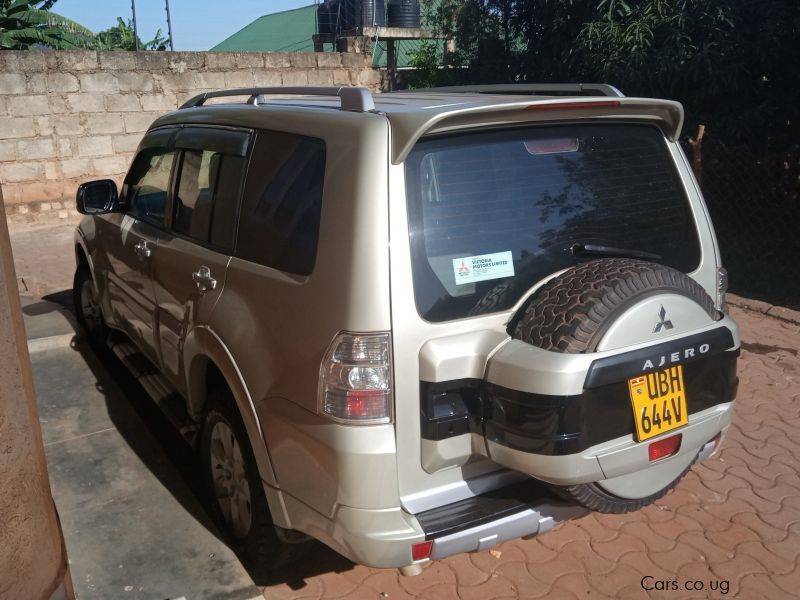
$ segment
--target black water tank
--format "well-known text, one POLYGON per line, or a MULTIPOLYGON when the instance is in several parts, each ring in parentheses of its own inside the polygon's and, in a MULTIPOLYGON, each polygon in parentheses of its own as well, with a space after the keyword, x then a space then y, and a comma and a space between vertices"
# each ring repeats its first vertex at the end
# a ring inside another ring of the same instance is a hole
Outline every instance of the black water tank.
POLYGON ((386 26, 386 7, 385 0, 340 0, 341 4, 340 19, 341 30, 347 31, 355 29, 360 29, 364 27, 382 27, 386 26))
POLYGON ((320 4, 317 9, 317 30, 319 34, 331 34, 335 33, 338 4, 339 0, 327 0, 320 4))
POLYGON ((387 24, 389 27, 412 28, 419 28, 421 25, 421 17, 420 0, 387 0, 387 24))
POLYGON ((362 23, 364 27, 386 27, 386 7, 385 0, 361 0, 361 5, 362 23))

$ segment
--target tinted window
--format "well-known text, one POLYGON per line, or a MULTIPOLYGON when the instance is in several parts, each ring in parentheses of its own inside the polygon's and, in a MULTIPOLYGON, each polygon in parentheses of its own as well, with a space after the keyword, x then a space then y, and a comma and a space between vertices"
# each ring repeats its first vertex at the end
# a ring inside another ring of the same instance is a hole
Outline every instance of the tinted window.
POLYGON ((689 272, 699 265, 699 243, 688 201, 680 183, 662 134, 655 127, 632 125, 583 125, 524 128, 509 131, 435 138, 419 142, 408 158, 406 169, 415 295, 419 314, 430 321, 440 321, 508 309, 535 283, 549 274, 599 256, 579 251, 584 246, 603 246, 649 253, 652 260, 689 272))
POLYGON ((177 233, 191 237, 197 240, 228 248, 232 247, 235 220, 244 163, 244 159, 238 156, 231 156, 208 150, 185 150, 183 154, 179 176, 178 189, 174 204, 173 230, 177 233))
POLYGON ((316 257, 318 240, 325 165, 325 146, 321 140, 281 133, 259 132, 252 156, 239 224, 236 255, 241 258, 292 273, 307 275, 312 272, 316 257))
POLYGON ((142 151, 137 157, 126 179, 128 206, 128 211, 135 217, 161 225, 164 219, 164 213, 173 162, 176 153, 162 148, 155 148, 142 151))

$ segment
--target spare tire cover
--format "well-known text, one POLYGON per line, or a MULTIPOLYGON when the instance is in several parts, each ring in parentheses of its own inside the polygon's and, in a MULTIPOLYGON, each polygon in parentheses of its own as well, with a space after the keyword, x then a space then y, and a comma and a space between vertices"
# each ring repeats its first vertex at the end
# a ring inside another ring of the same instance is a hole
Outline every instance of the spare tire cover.
MULTIPOLYGON (((635 259, 611 258, 590 261, 573 268, 552 279, 537 291, 510 323, 509 328, 512 337, 546 350, 563 353, 588 353, 633 345, 651 339, 654 328, 674 328, 664 312, 658 313, 658 300, 668 295, 686 304, 686 309, 682 312, 690 317, 674 333, 712 323, 717 316, 713 301, 701 286, 687 275, 667 266, 635 259), (640 317, 639 312, 646 316, 646 321, 640 317), (646 323, 644 328, 636 319, 646 323)), ((695 456, 676 456, 670 469, 657 463, 639 472, 609 480, 560 488, 560 492, 593 510, 617 513, 635 510, 660 498, 676 485, 694 461, 695 456)))

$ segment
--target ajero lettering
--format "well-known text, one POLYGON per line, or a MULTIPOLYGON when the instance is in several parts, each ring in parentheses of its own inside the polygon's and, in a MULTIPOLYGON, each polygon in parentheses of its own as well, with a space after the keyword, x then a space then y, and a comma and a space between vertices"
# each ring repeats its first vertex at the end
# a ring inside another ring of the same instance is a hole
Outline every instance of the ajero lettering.
POLYGON ((710 352, 710 345, 705 343, 696 348, 692 347, 682 350, 662 355, 654 360, 646 360, 641 370, 645 371, 663 367, 667 364, 675 364, 685 360, 691 359, 710 352))

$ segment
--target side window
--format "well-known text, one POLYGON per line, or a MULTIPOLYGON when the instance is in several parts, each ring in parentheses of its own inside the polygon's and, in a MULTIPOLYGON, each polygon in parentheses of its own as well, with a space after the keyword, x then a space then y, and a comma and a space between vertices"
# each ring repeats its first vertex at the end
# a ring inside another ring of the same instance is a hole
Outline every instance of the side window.
POLYGON ((311 273, 315 264, 318 244, 325 165, 325 145, 321 140, 283 133, 259 132, 250 165, 239 224, 236 254, 240 258, 292 273, 307 275, 311 273))
POLYGON ((137 157, 126 179, 128 212, 135 217, 161 225, 164 221, 164 213, 172 166, 176 152, 160 148, 153 148, 142 151, 137 157))
POLYGON ((196 240, 227 248, 232 248, 237 205, 242 175, 245 163, 242 157, 232 156, 209 150, 185 150, 183 154, 180 171, 177 195, 174 203, 173 230, 177 233, 190 237, 196 240))

